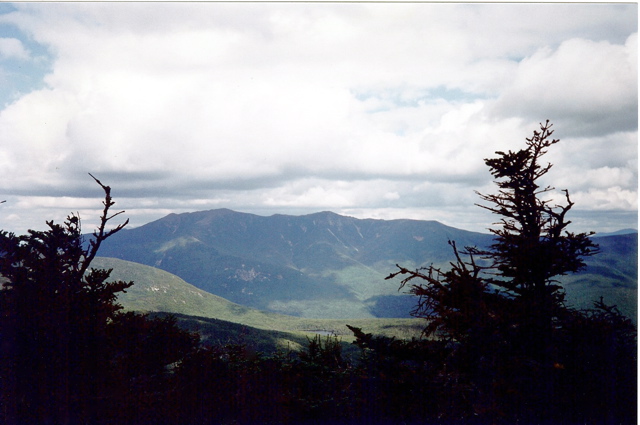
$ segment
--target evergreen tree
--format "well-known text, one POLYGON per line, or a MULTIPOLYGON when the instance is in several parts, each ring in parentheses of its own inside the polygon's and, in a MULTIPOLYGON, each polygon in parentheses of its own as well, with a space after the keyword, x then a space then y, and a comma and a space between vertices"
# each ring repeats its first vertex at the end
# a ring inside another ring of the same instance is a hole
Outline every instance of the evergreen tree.
POLYGON ((525 148, 515 152, 496 152, 497 158, 485 159, 499 189, 496 194, 478 194, 490 205, 478 205, 501 217, 498 229, 489 229, 495 236, 494 243, 488 248, 467 247, 459 253, 454 241, 450 242, 456 257, 449 271, 429 267, 413 271, 401 267, 387 278, 405 275, 400 287, 410 283, 410 292, 420 298, 413 315, 429 319, 425 332, 450 342, 452 349, 445 373, 454 376, 459 388, 458 396, 468 401, 469 413, 537 422, 548 420, 558 415, 560 397, 556 383, 564 366, 558 358, 564 347, 560 346, 556 336, 567 322, 582 314, 564 305, 564 293, 557 280, 558 276, 579 271, 585 267, 584 258, 598 253, 598 248, 589 237, 591 233, 572 233, 566 230, 570 222, 566 217, 573 205, 568 190, 564 190, 562 203, 556 204, 545 196, 554 188, 541 185, 540 179, 548 173, 553 165, 543 163, 542 158, 558 140, 552 138, 551 124, 547 121, 527 139, 525 148))
POLYGON ((48 220, 46 231, 29 230, 28 234, 20 236, 7 232, 0 232, 0 274, 2 281, 0 296, 0 422, 7 424, 99 424, 115 413, 119 423, 141 423, 125 413, 144 411, 150 405, 145 397, 158 399, 158 380, 167 365, 178 361, 198 344, 196 337, 178 329, 174 319, 150 319, 139 314, 118 312, 123 308, 117 303, 117 295, 134 283, 121 281, 109 282, 110 270, 92 268, 91 264, 104 240, 124 228, 128 220, 108 230, 109 221, 123 212, 109 213, 114 204, 110 188, 94 178, 106 194, 99 226, 86 245, 82 234, 80 217, 71 213, 61 225, 48 220))
POLYGON ((487 280, 492 284, 499 287, 518 300, 518 307, 526 329, 524 342, 530 341, 528 349, 539 362, 549 362, 548 346, 550 342, 553 320, 563 309, 564 294, 555 277, 579 271, 585 267, 584 258, 595 254, 599 250, 589 237, 594 233, 575 234, 565 230, 571 222, 566 219, 566 215, 573 205, 568 190, 564 190, 565 204, 552 205, 550 199, 543 199, 544 194, 555 189, 549 186, 542 187, 538 181, 551 169, 552 164, 542 164, 541 160, 549 148, 560 140, 551 139, 553 131, 548 120, 532 137, 526 139, 526 148, 516 152, 497 152, 499 157, 485 160, 495 178, 499 190, 497 194, 479 195, 483 200, 493 204, 488 206, 480 206, 502 217, 500 221, 501 228, 489 230, 497 237, 490 250, 473 250, 492 261, 492 267, 498 272, 499 278, 487 280))
POLYGON ((0 295, 2 346, 2 391, 3 413, 7 422, 28 423, 68 423, 74 421, 69 412, 75 412, 77 417, 90 421, 95 418, 92 411, 104 383, 107 360, 102 346, 107 323, 121 307, 115 303, 117 293, 131 286, 132 282, 106 282, 111 271, 89 268, 103 240, 124 228, 128 221, 107 231, 108 222, 120 213, 109 215, 110 208, 114 205, 109 188, 94 178, 105 192, 104 207, 99 227, 86 247, 83 243, 80 217, 70 214, 62 225, 47 221, 47 231, 29 230, 28 234, 20 236, 6 232, 0 233, 0 273, 5 280, 0 295))

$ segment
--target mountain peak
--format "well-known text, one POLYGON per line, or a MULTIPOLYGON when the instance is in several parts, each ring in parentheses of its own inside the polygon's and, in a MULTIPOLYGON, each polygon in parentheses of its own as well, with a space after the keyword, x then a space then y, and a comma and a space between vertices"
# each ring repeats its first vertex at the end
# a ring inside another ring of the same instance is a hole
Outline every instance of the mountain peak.
POLYGON ((625 229, 622 229, 617 231, 611 232, 596 233, 593 237, 599 237, 616 236, 632 234, 637 234, 638 230, 636 229, 629 228, 625 229))

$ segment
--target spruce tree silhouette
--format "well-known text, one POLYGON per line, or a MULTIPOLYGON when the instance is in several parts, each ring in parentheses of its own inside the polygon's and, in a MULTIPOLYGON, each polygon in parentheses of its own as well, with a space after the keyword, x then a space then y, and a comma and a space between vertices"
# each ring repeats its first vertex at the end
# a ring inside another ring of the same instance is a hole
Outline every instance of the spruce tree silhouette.
POLYGON ((554 330, 562 318, 571 313, 564 303, 564 293, 556 278, 561 275, 579 271, 585 267, 584 258, 596 254, 599 249, 589 237, 592 233, 572 233, 566 230, 568 225, 567 214, 573 206, 568 190, 563 191, 563 203, 554 204, 543 196, 554 189, 550 186, 541 186, 540 179, 548 173, 553 164, 542 164, 542 158, 558 140, 552 138, 552 124, 547 120, 526 142, 526 148, 513 152, 496 152, 497 158, 484 159, 499 189, 496 194, 478 194, 491 205, 478 205, 501 217, 497 229, 489 229, 495 236, 494 242, 487 250, 469 246, 460 252, 454 242, 450 242, 456 258, 447 272, 432 266, 414 271, 401 267, 387 278, 404 275, 400 288, 409 283, 410 293, 420 297, 413 316, 429 319, 424 333, 451 341, 453 347, 450 361, 461 389, 472 393, 469 411, 475 414, 482 412, 500 417, 506 415, 528 421, 545 421, 554 414, 554 381, 557 351, 553 341, 554 330))
POLYGON ((95 418, 93 410, 106 378, 104 374, 107 370, 104 346, 107 323, 121 307, 115 302, 118 293, 131 286, 133 282, 106 282, 111 271, 89 268, 103 240, 123 229, 129 220, 107 231, 108 222, 122 212, 109 215, 114 202, 111 197, 110 189, 92 176, 105 193, 100 224, 88 246, 84 246, 79 215, 70 214, 62 225, 47 221, 48 231, 29 230, 27 235, 19 236, 6 232, 0 232, 0 274, 4 281, 0 296, 2 344, 2 413, 5 423, 47 423, 63 424, 77 421, 81 418, 90 421, 95 418))
POLYGON ((179 361, 198 346, 199 337, 177 327, 177 321, 171 317, 154 319, 132 312, 122 313, 116 297, 134 282, 108 281, 111 271, 90 267, 103 241, 126 227, 128 220, 109 229, 110 221, 124 212, 112 213, 113 201, 110 188, 91 175, 104 192, 103 208, 98 228, 86 244, 81 231, 81 221, 78 215, 70 214, 62 225, 47 221, 48 231, 30 230, 27 235, 18 236, 8 232, 0 232, 0 274, 2 281, 0 296, 0 421, 4 424, 67 424, 142 423, 138 416, 159 414, 167 366, 179 361))

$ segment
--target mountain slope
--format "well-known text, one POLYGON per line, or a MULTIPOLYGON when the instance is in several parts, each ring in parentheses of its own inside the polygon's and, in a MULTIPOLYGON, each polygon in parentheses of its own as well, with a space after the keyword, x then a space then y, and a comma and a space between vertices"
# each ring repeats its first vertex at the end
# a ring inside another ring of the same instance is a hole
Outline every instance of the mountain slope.
MULTIPOLYGON (((119 295, 118 301, 127 310, 146 312, 162 312, 178 314, 181 322, 200 323, 204 324, 212 323, 211 318, 264 330, 292 333, 329 332, 341 335, 352 336, 345 324, 363 328, 367 332, 390 336, 410 337, 419 335, 423 324, 415 319, 370 319, 362 320, 314 319, 302 318, 261 311, 236 304, 217 296, 201 290, 174 275, 156 268, 114 258, 96 257, 91 266, 95 268, 112 269, 110 280, 134 281, 134 285, 119 295)), ((288 340, 299 341, 300 336, 288 340)))
POLYGON ((624 234, 597 237, 593 240, 599 245, 601 252, 594 256, 586 259, 587 268, 580 273, 561 277, 560 282, 564 285, 569 303, 582 308, 593 308, 593 302, 602 297, 606 304, 615 305, 626 315, 637 321, 638 299, 637 283, 638 275, 638 233, 622 233, 624 234))
MULTIPOLYGON (((220 209, 216 210, 170 215, 141 227, 120 232, 103 243, 101 254, 152 266, 171 272, 201 289, 242 305, 295 316, 329 318, 407 317, 415 303, 414 298, 397 293, 398 283, 383 280, 398 264, 411 269, 432 264, 446 268, 453 257, 448 241, 455 240, 459 248, 468 245, 485 247, 492 242, 492 235, 459 230, 434 221, 357 219, 324 212, 302 216, 277 215, 266 217, 220 209)), ((589 260, 597 272, 581 275, 588 283, 580 282, 575 288, 603 283, 637 291, 637 258, 635 276, 627 272, 617 275, 615 283, 599 279, 614 262, 629 263, 629 257, 637 257, 637 245, 630 242, 617 249, 617 244, 635 235, 616 235, 597 239, 606 242, 601 254, 589 260)), ((574 291, 569 294, 579 294, 580 299, 586 294, 574 291)))

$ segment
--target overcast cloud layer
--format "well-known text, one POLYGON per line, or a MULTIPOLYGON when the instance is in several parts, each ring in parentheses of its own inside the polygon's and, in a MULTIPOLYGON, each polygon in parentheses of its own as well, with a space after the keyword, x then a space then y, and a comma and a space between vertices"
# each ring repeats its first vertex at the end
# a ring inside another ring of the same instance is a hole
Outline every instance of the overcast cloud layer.
POLYGON ((326 210, 362 218, 405 218, 434 219, 456 227, 481 231, 497 220, 476 206, 476 190, 487 194, 495 190, 483 160, 498 150, 519 150, 541 121, 551 120, 561 141, 546 158, 555 165, 546 183, 569 190, 576 205, 572 211, 574 230, 608 231, 637 226, 638 140, 637 4, 575 4, 155 3, 0 4, 0 201, 0 228, 19 232, 44 228, 45 219, 61 220, 71 211, 81 213, 87 232, 94 227, 100 206, 101 190, 86 173, 90 172, 112 187, 117 204, 136 227, 171 213, 224 207, 257 214, 302 214, 326 210))

